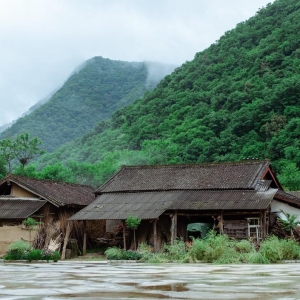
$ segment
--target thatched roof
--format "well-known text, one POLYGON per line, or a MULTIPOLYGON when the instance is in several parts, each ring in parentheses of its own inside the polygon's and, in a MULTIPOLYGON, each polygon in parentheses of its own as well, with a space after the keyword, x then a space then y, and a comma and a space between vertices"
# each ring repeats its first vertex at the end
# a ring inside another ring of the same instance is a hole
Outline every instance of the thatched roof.
POLYGON ((227 163, 194 164, 188 165, 165 165, 143 166, 123 166, 119 172, 99 188, 96 193, 141 191, 188 190, 207 190, 246 189, 255 189, 266 172, 271 172, 269 161, 246 160, 241 162, 227 163))
POLYGON ((0 188, 4 189, 5 186, 9 186, 12 182, 19 186, 37 196, 41 199, 47 200, 51 203, 56 206, 74 205, 85 206, 89 204, 95 200, 94 190, 91 186, 74 184, 50 180, 38 179, 31 178, 20 176, 10 175, 0 181, 0 188))

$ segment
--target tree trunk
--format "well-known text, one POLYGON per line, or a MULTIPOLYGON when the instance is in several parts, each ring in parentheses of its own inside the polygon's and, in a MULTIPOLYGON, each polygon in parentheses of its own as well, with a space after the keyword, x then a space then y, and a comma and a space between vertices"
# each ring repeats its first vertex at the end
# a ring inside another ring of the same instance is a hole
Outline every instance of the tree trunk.
POLYGON ((70 221, 69 223, 68 221, 66 232, 64 239, 63 249, 62 252, 61 256, 61 260, 64 260, 65 258, 66 253, 66 249, 68 242, 71 231, 70 221))

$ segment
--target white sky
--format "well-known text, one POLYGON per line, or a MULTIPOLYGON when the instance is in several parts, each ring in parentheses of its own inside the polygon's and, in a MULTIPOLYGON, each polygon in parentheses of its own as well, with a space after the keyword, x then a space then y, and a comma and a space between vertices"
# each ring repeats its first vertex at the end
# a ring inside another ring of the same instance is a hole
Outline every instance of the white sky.
POLYGON ((95 56, 101 56, 115 60, 136 61, 154 61, 179 65, 188 60, 192 60, 197 52, 202 51, 221 36, 226 31, 234 28, 236 24, 247 19, 252 16, 262 7, 274 0, 0 0, 0 126, 18 118, 34 104, 51 93, 55 89, 63 84, 74 68, 85 60, 95 56))

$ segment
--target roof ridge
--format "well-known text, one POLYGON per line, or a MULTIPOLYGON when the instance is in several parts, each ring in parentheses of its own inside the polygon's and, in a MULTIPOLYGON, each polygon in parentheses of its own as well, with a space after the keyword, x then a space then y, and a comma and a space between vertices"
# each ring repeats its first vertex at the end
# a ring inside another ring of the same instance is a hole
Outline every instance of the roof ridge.
POLYGON ((17 180, 19 179, 23 179, 36 181, 43 182, 48 182, 66 185, 78 186, 91 187, 93 187, 90 185, 80 184, 68 182, 66 182, 58 180, 49 179, 39 178, 29 177, 21 175, 9 174, 3 179, 8 179, 13 178, 17 180))
POLYGON ((234 165, 249 164, 256 163, 254 164, 269 162, 270 164, 270 159, 264 159, 260 160, 254 159, 252 160, 245 160, 233 162, 218 162, 200 163, 196 163, 176 164, 164 164, 144 165, 122 165, 120 171, 119 169, 118 173, 123 169, 127 169, 152 168, 173 168, 194 167, 212 166, 221 165, 234 165))

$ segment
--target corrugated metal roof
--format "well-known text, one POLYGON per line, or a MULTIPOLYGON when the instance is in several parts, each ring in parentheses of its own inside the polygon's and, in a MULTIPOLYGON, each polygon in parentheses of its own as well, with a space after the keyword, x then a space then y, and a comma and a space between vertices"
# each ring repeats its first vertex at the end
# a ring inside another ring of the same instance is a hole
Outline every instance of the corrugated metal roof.
POLYGON ((291 194, 294 192, 287 192, 280 190, 278 190, 274 198, 277 200, 287 203, 297 205, 295 206, 300 207, 300 197, 295 194, 291 194))
POLYGON ((184 191, 178 194, 178 198, 171 204, 170 209, 187 210, 256 210, 261 210, 266 209, 272 200, 278 189, 270 189, 270 190, 261 192, 252 190, 245 190, 211 191, 184 191))
POLYGON ((0 219, 25 219, 30 216, 42 207, 48 201, 44 200, 30 199, 31 198, 21 199, 19 198, 13 199, 10 197, 4 198, 6 197, 1 197, 0 200, 0 219))
POLYGON ((57 206, 70 205, 82 205, 82 206, 90 204, 91 202, 95 200, 94 190, 91 186, 74 184, 42 179, 37 179, 14 175, 10 175, 0 181, 0 185, 7 184, 8 181, 13 182, 31 192, 47 200, 57 206))
POLYGON ((70 220, 94 220, 125 219, 130 215, 134 215, 142 219, 150 219, 157 218, 167 210, 258 210, 266 209, 272 200, 277 190, 278 189, 272 189, 263 192, 253 191, 232 190, 226 191, 174 191, 152 192, 124 193, 106 193, 102 194, 92 203, 71 217, 70 220))
POLYGON ((269 161, 255 161, 247 161, 231 163, 217 163, 205 164, 183 165, 172 165, 136 166, 125 166, 114 176, 97 190, 96 193, 127 191, 176 190, 183 190, 208 189, 212 190, 217 189, 254 189, 258 181, 261 180, 264 173, 269 167, 269 161))
POLYGON ((259 180, 256 185, 255 190, 260 191, 264 191, 268 190, 272 182, 272 180, 259 180))

